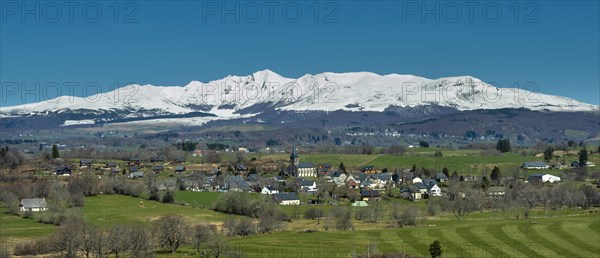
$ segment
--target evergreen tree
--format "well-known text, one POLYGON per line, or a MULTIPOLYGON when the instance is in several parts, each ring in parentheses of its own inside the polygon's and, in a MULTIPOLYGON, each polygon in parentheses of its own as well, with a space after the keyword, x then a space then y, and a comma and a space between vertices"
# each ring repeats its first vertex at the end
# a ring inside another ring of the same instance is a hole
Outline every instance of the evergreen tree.
POLYGON ((579 154, 579 162, 580 166, 584 166, 585 164, 588 160, 588 155, 587 150, 584 146, 580 151, 579 154))
POLYGON ((346 173, 346 169, 344 164, 342 161, 339 166, 339 168, 342 172, 346 173))
POLYGON ((432 258, 440 257, 442 254, 442 250, 440 242, 437 240, 434 241, 434 242, 430 244, 428 251, 430 252, 432 258))
POLYGON ((446 177, 450 178, 449 172, 447 168, 445 166, 442 171, 445 176, 446 174, 446 177))
POLYGON ((453 172, 450 178, 453 182, 454 181, 458 180, 459 177, 456 171, 453 171, 453 172))
POLYGON ((162 200, 162 202, 165 203, 173 203, 174 201, 174 195, 173 191, 169 190, 163 195, 162 200))
POLYGON ((490 182, 488 178, 486 177, 488 176, 483 176, 482 181, 482 188, 487 188, 489 186, 490 182))
POLYGON ((554 149, 553 147, 549 146, 544 152, 544 157, 545 161, 549 161, 551 160, 553 155, 554 149))
POLYGON ((510 142, 508 139, 501 139, 503 140, 499 140, 497 143, 496 149, 504 153, 505 152, 510 152, 511 149, 510 142))
POLYGON ((56 144, 55 143, 52 147, 52 154, 51 154, 53 159, 56 159, 60 157, 60 154, 58 148, 56 144))
POLYGON ((499 180, 501 176, 500 173, 500 169, 496 166, 495 166, 492 171, 490 177, 493 181, 497 181, 499 180))

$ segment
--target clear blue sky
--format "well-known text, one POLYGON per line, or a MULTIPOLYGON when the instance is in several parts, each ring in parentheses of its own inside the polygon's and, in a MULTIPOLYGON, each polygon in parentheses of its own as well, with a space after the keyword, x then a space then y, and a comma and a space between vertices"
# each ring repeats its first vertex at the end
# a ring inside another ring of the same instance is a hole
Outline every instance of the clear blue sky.
MULTIPOLYGON (((221 2, 135 2, 131 5, 104 2, 80 3, 76 6, 50 5, 45 2, 27 2, 26 6, 13 2, 1 2, 0 39, 0 74, 2 85, 2 106, 33 102, 57 96, 56 87, 47 86, 55 82, 61 85, 61 93, 71 95, 63 83, 76 82, 82 85, 97 83, 106 92, 112 84, 122 86, 129 82, 158 85, 184 85, 193 80, 206 81, 221 78, 230 74, 245 75, 267 68, 288 77, 298 77, 307 73, 369 71, 381 74, 396 73, 435 78, 447 76, 470 75, 505 88, 532 82, 537 83, 540 92, 570 97, 593 104, 600 104, 600 7, 598 1, 533 2, 528 7, 525 3, 503 2, 498 5, 482 3, 471 7, 462 2, 427 2, 425 7, 419 2, 391 2, 363 1, 319 3, 317 16, 315 2, 303 1, 285 6, 286 2, 279 2, 271 8, 264 2, 226 2, 224 7, 221 2), (31 93, 13 95, 12 91, 25 92, 25 86, 31 93), (298 6, 302 12, 300 17, 295 13, 298 6), (233 14, 223 11, 223 7, 230 9, 233 14), (434 9, 429 15, 424 9, 434 9), (101 16, 95 13, 99 7, 101 16)), ((79 96, 95 93, 95 88, 87 88, 87 94, 80 85, 73 94, 79 96)))

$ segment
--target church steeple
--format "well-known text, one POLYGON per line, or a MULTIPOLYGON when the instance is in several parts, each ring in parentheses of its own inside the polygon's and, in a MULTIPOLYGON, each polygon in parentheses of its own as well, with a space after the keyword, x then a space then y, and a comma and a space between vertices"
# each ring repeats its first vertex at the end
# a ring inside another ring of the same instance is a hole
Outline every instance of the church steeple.
POLYGON ((299 165, 299 157, 296 150, 295 145, 293 145, 290 157, 290 163, 292 163, 292 165, 297 166, 299 165))

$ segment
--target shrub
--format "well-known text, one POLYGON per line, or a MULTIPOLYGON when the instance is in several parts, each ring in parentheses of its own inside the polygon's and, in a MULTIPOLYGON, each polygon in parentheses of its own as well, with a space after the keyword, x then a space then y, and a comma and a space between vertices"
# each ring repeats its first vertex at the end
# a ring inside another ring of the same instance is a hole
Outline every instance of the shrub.
POLYGON ((315 219, 320 218, 324 216, 323 210, 319 208, 310 207, 305 211, 304 216, 305 219, 315 219))
POLYGON ((173 203, 174 201, 174 193, 170 190, 166 192, 163 197, 162 200, 163 203, 173 203))

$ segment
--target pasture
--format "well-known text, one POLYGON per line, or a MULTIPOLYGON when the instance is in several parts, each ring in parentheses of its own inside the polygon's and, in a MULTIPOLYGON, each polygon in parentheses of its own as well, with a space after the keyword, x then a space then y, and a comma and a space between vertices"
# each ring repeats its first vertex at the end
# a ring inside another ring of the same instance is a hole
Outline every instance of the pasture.
POLYGON ((467 219, 459 221, 451 220, 430 221, 428 226, 412 228, 361 230, 340 232, 326 231, 311 233, 304 233, 289 231, 266 235, 231 239, 234 249, 245 253, 250 257, 349 257, 355 254, 397 253, 402 252, 425 257, 429 256, 427 249, 429 244, 435 240, 441 241, 444 257, 598 257, 600 253, 600 216, 596 213, 584 215, 534 219, 529 221, 523 220, 485 220, 467 219))
MULTIPOLYGON (((600 253, 600 214, 596 208, 589 211, 579 210, 546 211, 540 210, 531 211, 530 220, 514 219, 513 215, 520 212, 490 211, 467 214, 459 222, 450 215, 443 215, 435 217, 421 217, 421 226, 401 228, 385 228, 390 223, 384 219, 381 223, 374 224, 353 220, 355 230, 342 232, 334 231, 323 231, 323 221, 319 220, 298 219, 286 224, 285 230, 271 234, 248 237, 229 238, 234 250, 241 251, 251 257, 348 257, 354 254, 402 252, 427 257, 427 246, 434 240, 440 240, 446 257, 597 257, 600 253), (320 231, 312 233, 299 233, 307 229, 320 231)), ((85 198, 85 207, 72 209, 75 212, 82 212, 85 219, 100 226, 136 223, 148 224, 162 215, 169 214, 180 214, 193 224, 206 222, 216 224, 222 223, 229 215, 209 210, 205 207, 212 205, 220 193, 193 192, 177 192, 176 200, 188 203, 196 201, 197 207, 163 203, 122 195, 105 195, 85 198), (140 208, 140 201, 144 202, 144 207, 140 208)), ((0 214, 2 244, 10 246, 21 241, 44 236, 53 232, 57 227, 39 223, 34 219, 25 219, 4 213, 0 214)), ((402 207, 414 205, 424 213, 424 201, 415 203, 402 200, 393 199, 384 201, 384 205, 389 206, 393 203, 402 207)), ((296 209, 291 206, 282 207, 290 215, 296 209)), ((297 208, 302 213, 310 206, 302 205, 297 208)), ((255 198, 259 198, 260 194, 254 194, 255 198)), ((329 206, 319 206, 326 210, 329 206)), ((159 255, 172 257, 166 254, 159 255)))

